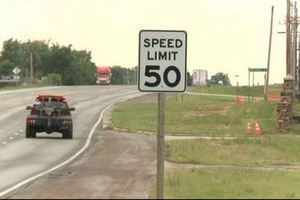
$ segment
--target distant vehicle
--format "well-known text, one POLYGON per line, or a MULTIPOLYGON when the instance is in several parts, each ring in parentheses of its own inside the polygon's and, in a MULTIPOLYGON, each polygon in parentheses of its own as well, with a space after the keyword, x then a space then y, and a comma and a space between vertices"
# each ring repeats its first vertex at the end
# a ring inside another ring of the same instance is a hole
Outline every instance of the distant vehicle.
POLYGON ((97 68, 97 76, 96 83, 99 84, 111 84, 111 80, 112 76, 111 70, 109 66, 101 66, 97 68))
POLYGON ((207 70, 195 69, 193 71, 193 80, 192 84, 195 86, 202 86, 207 84, 208 76, 207 70))
POLYGON ((70 111, 74 111, 76 108, 69 108, 68 104, 64 96, 56 95, 49 95, 38 95, 35 100, 34 104, 31 106, 27 106, 26 109, 31 111, 27 117, 26 122, 26 138, 35 138, 37 132, 45 132, 49 134, 53 132, 58 132, 62 133, 62 137, 65 139, 73 139, 73 123, 71 113, 70 111))

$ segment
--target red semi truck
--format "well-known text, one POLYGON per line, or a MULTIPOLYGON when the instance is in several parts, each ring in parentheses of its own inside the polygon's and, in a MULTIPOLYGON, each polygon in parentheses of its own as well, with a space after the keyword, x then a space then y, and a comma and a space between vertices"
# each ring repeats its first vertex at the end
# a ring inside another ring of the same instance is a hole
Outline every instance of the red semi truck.
POLYGON ((111 84, 111 79, 112 75, 111 71, 110 66, 101 66, 97 68, 97 76, 96 83, 99 84, 111 84))

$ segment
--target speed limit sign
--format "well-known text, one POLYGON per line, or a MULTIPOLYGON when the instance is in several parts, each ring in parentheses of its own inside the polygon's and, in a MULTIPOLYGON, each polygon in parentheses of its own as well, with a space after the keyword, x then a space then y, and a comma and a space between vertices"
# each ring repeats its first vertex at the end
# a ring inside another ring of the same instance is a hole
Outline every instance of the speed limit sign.
POLYGON ((140 91, 145 92, 184 92, 186 88, 186 76, 187 34, 185 31, 157 30, 142 30, 139 34, 139 81, 138 86, 140 91))

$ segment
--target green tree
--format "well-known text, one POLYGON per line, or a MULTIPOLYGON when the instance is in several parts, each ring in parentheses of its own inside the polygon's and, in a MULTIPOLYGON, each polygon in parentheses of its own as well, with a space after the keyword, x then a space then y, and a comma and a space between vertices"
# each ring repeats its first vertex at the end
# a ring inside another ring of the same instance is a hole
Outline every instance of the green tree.
POLYGON ((220 72, 218 72, 218 73, 212 76, 209 82, 209 83, 213 85, 215 84, 215 85, 220 83, 221 81, 222 83, 222 85, 226 86, 230 86, 231 84, 229 79, 228 74, 224 74, 220 72))
POLYGON ((46 85, 61 85, 62 83, 62 78, 60 74, 51 73, 44 77, 42 77, 42 83, 46 85))
POLYGON ((2 60, 6 60, 14 66, 12 67, 18 66, 21 70, 21 75, 25 72, 26 62, 27 57, 26 52, 22 45, 18 40, 10 39, 6 41, 4 41, 2 50, 1 54, 2 60))
POLYGON ((83 51, 79 51, 72 49, 72 45, 66 46, 62 46, 52 43, 50 47, 48 42, 36 40, 34 41, 21 42, 13 39, 9 39, 3 43, 3 48, 0 59, 0 73, 5 74, 9 73, 17 65, 21 70, 21 77, 26 77, 26 71, 29 72, 31 56, 32 55, 34 78, 40 79, 49 74, 57 74, 61 75, 63 85, 74 85, 95 84, 95 74, 96 66, 91 60, 91 52, 83 51))
POLYGON ((91 62, 91 52, 83 51, 72 51, 72 57, 71 68, 68 68, 69 71, 64 73, 66 73, 71 74, 70 79, 71 77, 70 83, 82 85, 83 84, 95 84, 96 80, 95 74, 96 72, 96 66, 95 64, 91 62))
POLYGON ((189 73, 191 72, 187 72, 187 77, 186 75, 187 79, 187 86, 192 86, 193 78, 191 74, 189 73))
POLYGON ((40 78, 47 73, 47 69, 45 69, 47 59, 50 53, 49 44, 44 41, 34 40, 36 41, 28 41, 25 43, 23 43, 24 48, 27 53, 28 57, 27 55, 26 65, 28 68, 29 70, 30 64, 30 52, 32 52, 33 61, 34 75, 36 78, 40 78))
POLYGON ((122 66, 114 66, 111 68, 112 78, 112 84, 126 84, 126 69, 121 67, 122 66))
POLYGON ((14 67, 12 63, 7 60, 2 60, 4 61, 0 61, 0 75, 11 75, 12 73, 12 71, 14 67))
POLYGON ((119 66, 114 66, 111 68, 112 76, 112 84, 124 84, 122 85, 130 84, 128 85, 136 84, 137 82, 137 66, 132 68, 126 68, 119 66))

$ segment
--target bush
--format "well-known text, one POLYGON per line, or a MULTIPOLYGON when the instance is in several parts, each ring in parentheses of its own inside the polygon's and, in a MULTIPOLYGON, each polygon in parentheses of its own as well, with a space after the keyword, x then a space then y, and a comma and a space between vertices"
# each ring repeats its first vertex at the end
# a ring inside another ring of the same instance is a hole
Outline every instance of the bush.
POLYGON ((62 76, 60 74, 52 73, 44 77, 42 77, 42 83, 45 85, 62 85, 62 76))

